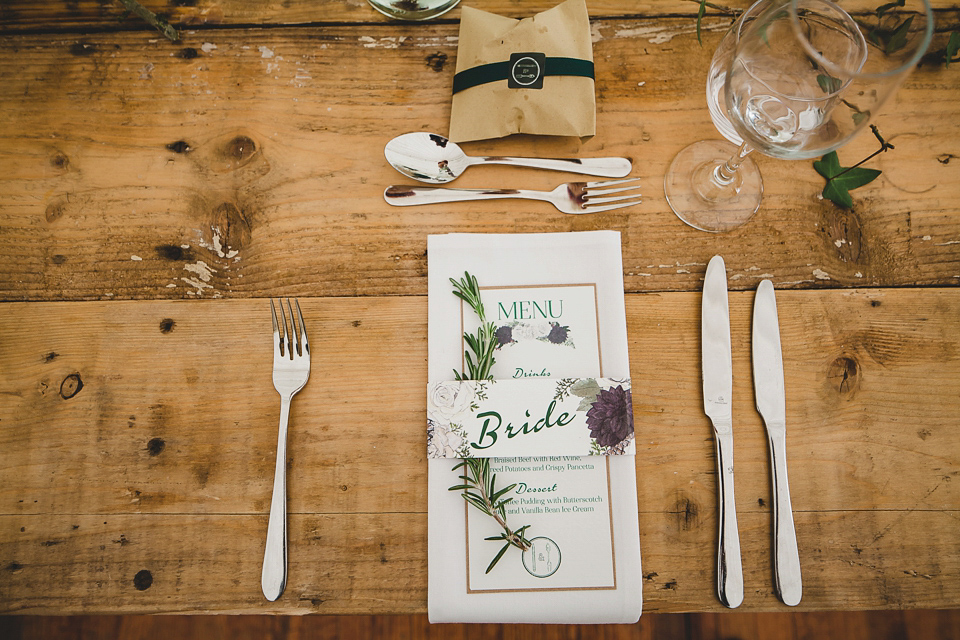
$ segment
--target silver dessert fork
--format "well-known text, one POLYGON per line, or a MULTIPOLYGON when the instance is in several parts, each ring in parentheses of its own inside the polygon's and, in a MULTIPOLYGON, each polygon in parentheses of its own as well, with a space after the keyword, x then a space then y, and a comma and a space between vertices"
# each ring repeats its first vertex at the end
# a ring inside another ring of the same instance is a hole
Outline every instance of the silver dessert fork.
POLYGON ((563 183, 551 191, 545 191, 502 189, 464 189, 394 185, 387 188, 384 193, 385 201, 392 205, 405 206, 449 202, 502 198, 514 198, 538 200, 550 202, 561 212, 571 214, 596 213, 635 205, 641 202, 638 184, 609 188, 615 186, 638 181, 637 177, 620 180, 563 183), (608 195, 632 190, 633 193, 615 196, 608 195))
POLYGON ((272 299, 271 304, 274 354, 273 383, 281 398, 281 407, 274 483, 263 564, 261 586, 265 597, 272 602, 278 599, 284 590, 287 574, 286 453, 286 445, 289 414, 292 397, 305 386, 309 378, 310 366, 309 346, 299 302, 295 299, 296 317, 289 299, 285 299, 288 313, 284 314, 283 301, 278 301, 280 312, 280 323, 272 299))

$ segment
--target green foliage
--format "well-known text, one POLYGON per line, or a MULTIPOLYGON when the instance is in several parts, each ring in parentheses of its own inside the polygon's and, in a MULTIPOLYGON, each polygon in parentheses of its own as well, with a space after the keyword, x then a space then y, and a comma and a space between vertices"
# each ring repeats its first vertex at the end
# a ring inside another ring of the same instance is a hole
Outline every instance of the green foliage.
MULTIPOLYGON (((529 549, 531 542, 524 536, 529 524, 512 531, 506 521, 506 505, 512 501, 512 497, 504 497, 515 488, 515 483, 500 489, 496 487, 496 474, 491 474, 489 458, 466 458, 456 465, 453 470, 464 469, 463 474, 459 476, 462 482, 449 488, 450 491, 461 491, 466 502, 497 521, 503 530, 500 534, 486 539, 505 542, 488 566, 485 573, 489 573, 512 545, 523 551, 529 549)), ((465 351, 467 370, 464 374, 454 371, 457 380, 492 380, 491 370, 495 361, 493 354, 496 345, 495 326, 486 320, 477 279, 466 271, 460 281, 450 279, 455 295, 469 305, 481 320, 477 334, 463 333, 470 351, 465 351), (471 350, 476 360, 471 358, 471 350)))
POLYGON ((870 129, 880 144, 880 148, 856 164, 851 167, 841 167, 836 151, 829 153, 813 163, 815 170, 828 181, 822 193, 823 196, 841 207, 850 208, 854 204, 849 191, 867 184, 875 180, 882 172, 874 169, 864 169, 860 166, 879 154, 896 148, 884 139, 875 125, 870 125, 870 129))
POLYGON ((849 191, 867 184, 875 179, 881 174, 880 170, 860 168, 845 168, 840 166, 837 154, 834 150, 812 164, 818 173, 828 180, 822 193, 823 197, 827 198, 839 206, 849 208, 853 206, 853 201, 849 191))
POLYGON ((949 67, 950 62, 960 49, 960 32, 952 32, 948 41, 945 52, 945 66, 949 67))
POLYGON ((470 349, 464 353, 468 371, 462 374, 454 370, 456 380, 487 380, 492 378, 491 370, 495 360, 493 354, 496 344, 495 328, 493 323, 487 321, 476 278, 465 272, 464 277, 459 282, 451 278, 450 282, 454 287, 454 294, 468 304, 480 319, 480 325, 476 334, 464 333, 464 339, 470 349), (471 351, 476 360, 471 357, 471 351))
POLYGON ((488 566, 485 573, 489 573, 503 556, 511 545, 525 551, 530 548, 530 541, 524 536, 530 525, 525 525, 514 531, 510 529, 506 522, 506 505, 512 501, 512 497, 504 497, 515 488, 516 483, 500 489, 496 488, 496 474, 491 474, 490 461, 486 458, 468 458, 455 465, 454 470, 463 469, 463 474, 459 476, 462 483, 449 488, 450 491, 462 491, 462 495, 467 502, 484 513, 494 518, 503 529, 499 535, 484 538, 489 541, 504 541, 503 545, 488 566))

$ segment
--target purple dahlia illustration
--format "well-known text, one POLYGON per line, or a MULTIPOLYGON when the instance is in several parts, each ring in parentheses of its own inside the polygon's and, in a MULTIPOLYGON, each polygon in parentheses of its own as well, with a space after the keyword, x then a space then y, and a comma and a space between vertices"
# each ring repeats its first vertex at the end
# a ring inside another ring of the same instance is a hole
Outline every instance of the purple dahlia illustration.
POLYGON ((622 385, 606 390, 600 390, 591 408, 586 415, 587 425, 590 431, 591 437, 595 439, 598 445, 606 447, 615 446, 633 433, 634 427, 632 408, 632 394, 630 390, 624 390, 622 385))
POLYGON ((516 342, 513 338, 513 328, 509 325, 503 325, 496 329, 495 334, 497 342, 496 348, 499 349, 504 346, 516 342))
POLYGON ((569 333, 569 326, 562 326, 558 323, 552 322, 550 323, 551 329, 546 339, 551 343, 556 344, 563 344, 567 341, 569 333))

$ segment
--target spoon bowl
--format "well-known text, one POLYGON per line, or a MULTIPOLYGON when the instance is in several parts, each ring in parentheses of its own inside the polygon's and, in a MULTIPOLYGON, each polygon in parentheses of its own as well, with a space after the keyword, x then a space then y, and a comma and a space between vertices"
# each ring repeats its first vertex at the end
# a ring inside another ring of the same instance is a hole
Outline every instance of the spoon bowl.
POLYGON ((426 183, 441 184, 453 181, 471 165, 484 163, 491 164, 502 164, 563 171, 605 177, 623 177, 629 174, 631 167, 630 159, 623 158, 551 159, 539 158, 516 158, 496 156, 482 157, 467 156, 457 144, 440 135, 426 132, 413 132, 398 136, 387 143, 384 154, 389 164, 401 173, 413 179, 426 183))

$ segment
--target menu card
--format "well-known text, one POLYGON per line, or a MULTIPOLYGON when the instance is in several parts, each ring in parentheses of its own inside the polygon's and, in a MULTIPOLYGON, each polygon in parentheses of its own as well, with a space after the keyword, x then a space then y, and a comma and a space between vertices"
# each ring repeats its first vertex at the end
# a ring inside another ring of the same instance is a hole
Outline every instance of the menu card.
POLYGON ((428 237, 429 282, 428 451, 428 593, 430 622, 633 623, 640 617, 642 600, 634 441, 619 232, 592 232, 537 234, 449 234, 428 237), (498 488, 515 484, 505 516, 512 529, 529 524, 525 534, 532 546, 525 552, 511 546, 489 572, 485 571, 503 542, 486 540, 504 530, 492 517, 467 504, 460 492, 448 489, 461 483, 456 465, 462 457, 489 458, 498 488), (474 332, 480 323, 473 310, 453 294, 450 278, 460 279, 466 271, 477 278, 487 317, 496 326, 497 346, 492 381, 455 382, 454 370, 465 371, 463 331, 474 332))

